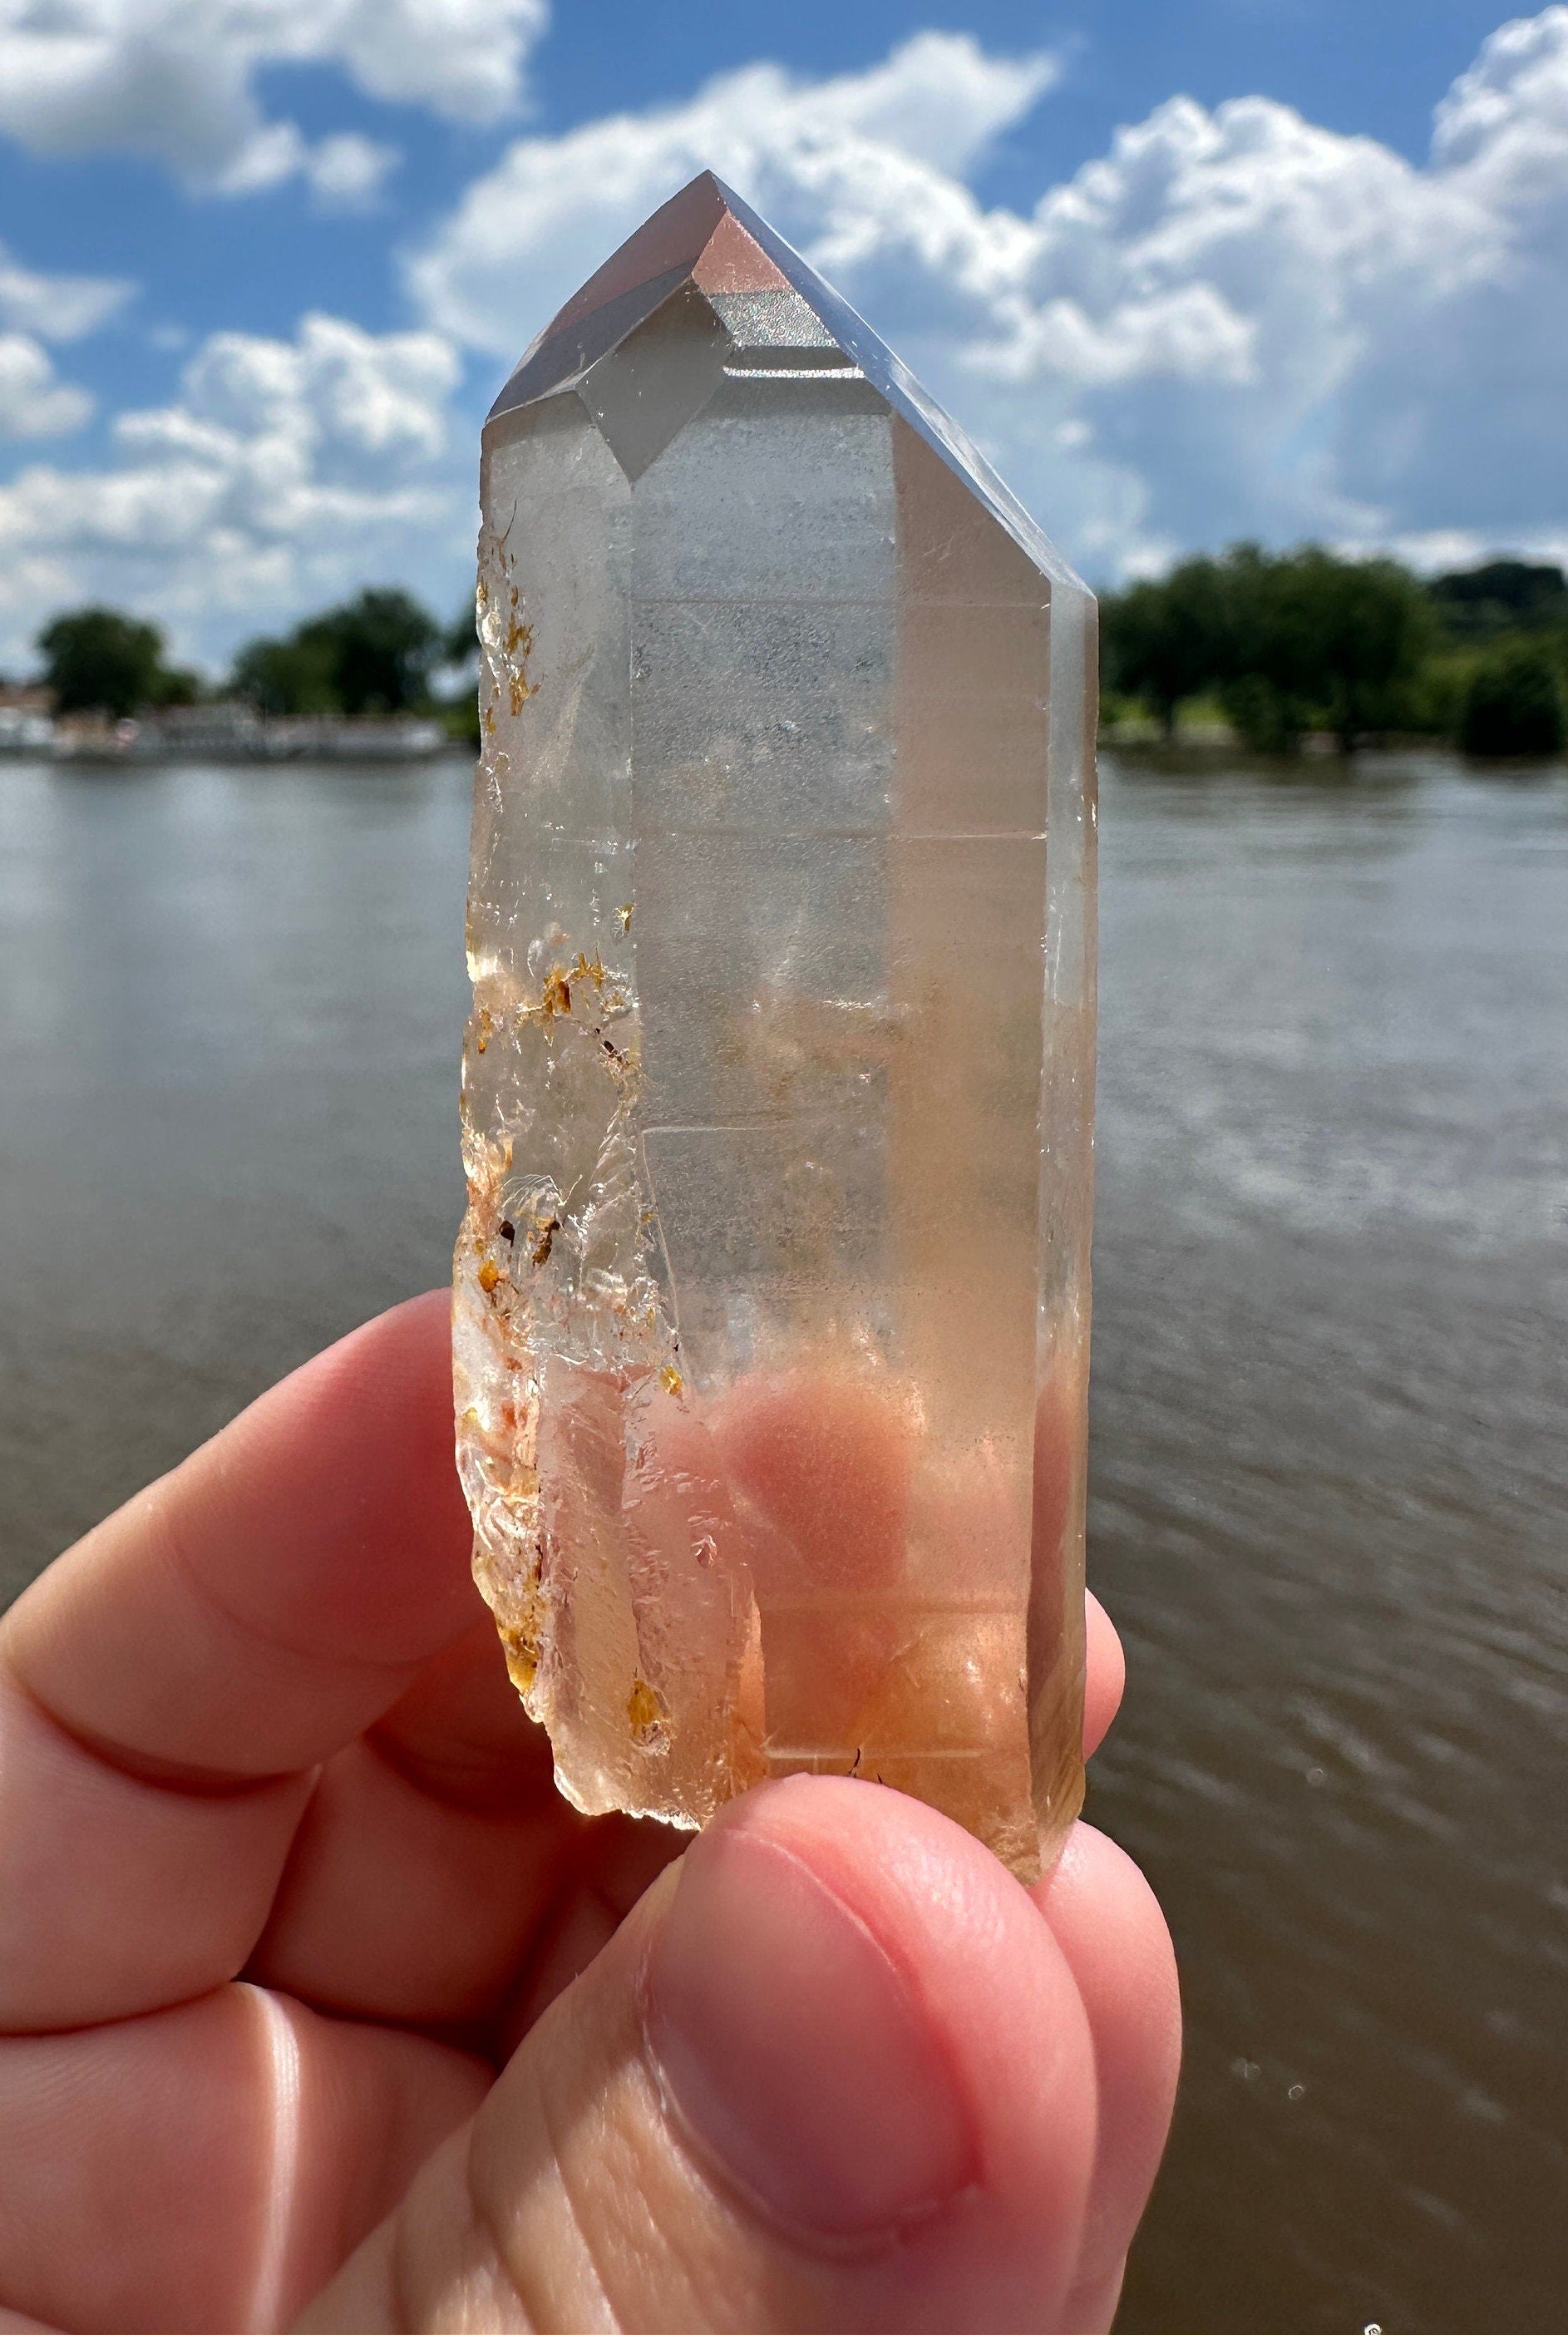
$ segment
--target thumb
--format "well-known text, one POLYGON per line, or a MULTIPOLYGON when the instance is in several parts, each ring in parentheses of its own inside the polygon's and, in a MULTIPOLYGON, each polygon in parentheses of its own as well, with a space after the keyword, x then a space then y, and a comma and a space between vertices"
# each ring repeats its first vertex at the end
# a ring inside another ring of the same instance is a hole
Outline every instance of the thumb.
POLYGON ((726 1812, 654 1885, 595 1962, 532 2029, 475 2119, 429 2164, 396 2215, 369 2240, 302 2320, 298 2335, 580 2334, 605 2328, 634 2335, 1011 2335, 1061 2327, 1076 2277, 1096 2146, 1096 2076, 1089 2025, 1067 1959, 1029 1895, 975 1841, 934 1811, 873 1785, 805 1777, 755 1790, 726 1812))

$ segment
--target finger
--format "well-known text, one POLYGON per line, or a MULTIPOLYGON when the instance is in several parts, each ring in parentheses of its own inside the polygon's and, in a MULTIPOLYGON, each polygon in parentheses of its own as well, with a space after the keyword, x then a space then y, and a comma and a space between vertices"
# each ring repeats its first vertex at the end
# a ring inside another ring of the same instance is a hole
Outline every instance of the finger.
POLYGON ((203 1991, 240 1968, 260 1929, 309 1785, 306 1772, 396 1701, 424 1662, 471 1618, 467 1523, 452 1468, 444 1301, 431 1297, 395 1310, 293 1374, 181 1467, 110 1519, 43 1575, 0 1624, 0 1728, 19 1749, 0 1769, 0 2026, 38 2028, 124 2014, 203 1991))
POLYGON ((0 2290, 19 2310, 82 2335, 214 2335, 217 2330, 275 2335, 400 2195, 431 2152, 472 2113, 490 2080, 489 2069, 425 2039, 322 2020, 298 2005, 237 1985, 171 2010, 79 2033, 0 2041, 0 2158, 6 2165, 6 2211, 0 2218, 0 2290))
POLYGON ((313 1795, 246 1974, 323 2007, 355 2015, 465 2030, 465 2039, 505 2055, 530 2020, 590 1961, 658 1871, 685 1844, 671 1827, 624 1818, 583 1819, 553 1788, 549 1739, 527 1715, 510 1682, 492 1622, 481 1610, 479 1621, 427 1667, 385 1718, 327 1765, 313 1795))
POLYGON ((1119 1635, 1103 1606, 1092 1593, 1086 1593, 1086 1667, 1084 1716, 1084 1755, 1087 1759, 1099 1747, 1115 1719, 1124 1693, 1126 1678, 1125 1657, 1119 1635))
POLYGON ((1077 2311, 1087 2335, 1109 2325, 1125 2256, 1148 2196, 1168 2132, 1180 2059, 1180 2005, 1174 1956, 1166 1923, 1149 1886, 1132 1861, 1104 1835, 1081 1823, 1075 1826, 1056 1865, 1033 1891, 1075 1979, 1092 2033, 1099 2101, 1099 2134, 1082 2253, 1076 2275, 1077 2311), (1094 2316, 1109 2301, 1103 2322, 1094 2316))
POLYGON ((431 2024, 482 2025, 513 1988, 535 1933, 561 1888, 585 1825, 553 1788, 548 1739, 527 1716, 508 1676, 493 1624, 474 1598, 479 1622, 434 1660, 382 1721, 326 1764, 298 1828, 263 1933, 247 1966, 247 1975, 324 2008, 364 2017, 431 2024))
POLYGON ((1123 2262, 1109 2276, 1075 2288, 1066 2304, 1058 2335, 1111 2335, 1125 2281, 1126 2265, 1123 2262))
POLYGON ((501 2045, 508 2054, 554 2001, 579 1977, 613 1937, 642 1895, 686 1846, 686 1836, 663 1824, 622 1817, 596 1820, 588 1850, 564 1890, 505 2010, 498 2031, 501 2045))
POLYGON ((421 2335, 451 2326, 634 2328, 644 2335, 772 2335, 808 2327, 903 2335, 1000 2335, 1055 2324, 1076 2270, 1095 2140, 1095 2071, 1087 2020, 1065 1958, 1025 1894, 976 1842, 933 1811, 895 1794, 837 1779, 798 1778, 750 1793, 709 1828, 524 2042, 465 2139, 450 2146, 302 2321, 300 2334, 421 2335))

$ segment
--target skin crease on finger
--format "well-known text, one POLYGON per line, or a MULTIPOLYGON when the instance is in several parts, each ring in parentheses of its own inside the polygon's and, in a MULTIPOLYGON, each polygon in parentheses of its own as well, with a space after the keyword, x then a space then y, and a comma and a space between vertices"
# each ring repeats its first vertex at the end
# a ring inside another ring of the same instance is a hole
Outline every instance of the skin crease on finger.
MULTIPOLYGON (((624 1919, 680 1840, 659 1828, 577 1818, 555 1794, 540 1739, 506 1686, 487 1620, 475 1627, 463 1507, 450 1482, 444 1303, 401 1307, 303 1371, 60 1563, 0 1626, 0 1717, 14 1739, 0 1780, 0 2157, 29 2167, 27 2210, 0 2224, 0 2301, 77 2335, 271 2335, 404 2190, 413 2164, 470 2110, 491 2070, 450 2043, 479 2041, 493 2065, 527 2039, 457 2156, 468 2174, 447 2201, 472 2236, 475 2168, 486 2169, 496 2226, 542 2223, 535 2280, 573 2254, 570 2228, 547 2211, 552 2180, 574 2199, 605 2194, 600 2159, 709 2202, 665 2231, 711 2263, 714 2292, 752 2294, 748 2335, 815 2324, 850 2335, 857 2324, 824 2292, 792 2317, 735 2272, 750 2227, 747 2183, 717 2174, 640 2039, 638 1978, 675 1875, 624 1919), (235 2020, 200 2009, 235 1995, 253 2005, 235 2020), (116 2244, 82 2247, 82 2230, 115 2228, 116 2244), (277 1994, 224 1985, 241 1969, 277 1994), (582 2066, 556 2064, 563 2032, 582 2066)), ((1058 2246, 1060 2302, 1030 2328, 1091 2335, 1147 2185, 1167 2111, 1176 2010, 1164 1931, 1137 1876, 1075 1845, 1036 1895, 1046 1919, 966 1836, 895 1795, 818 1778, 800 1788, 892 1809, 924 1839, 924 1894, 890 1918, 876 1892, 902 1835, 828 1872, 811 1823, 787 1846, 786 1870, 826 1882, 912 2000, 966 2019, 994 1991, 969 1952, 963 1977, 934 1990, 911 1944, 936 1909, 982 1941, 1030 1916, 1060 2014, 1053 2050, 1076 2030, 1091 2107, 1058 2140, 1079 2150, 1082 2267, 1058 2246), (953 1884, 978 1858, 987 1886, 953 1884)), ((645 2307, 624 2280, 660 2259, 646 2212, 624 2229, 614 2210, 605 2233, 629 2330, 708 2323, 670 2313, 676 2264, 645 2307)), ((1086 1749, 1110 1722, 1122 1678, 1115 1632, 1090 1603, 1086 1749)), ((972 2280, 944 2326, 1011 2335, 1011 2322, 983 2315, 972 2280)), ((436 2216, 425 2257, 446 2263, 462 2233, 436 2216)), ((508 2316, 450 2317, 447 2286, 439 2326, 510 2327, 508 2316)), ((406 2255, 421 2214, 411 2198, 392 2226, 406 2255)), ((760 1964, 783 1952, 770 1932, 746 1952, 760 1964)), ((349 2317, 320 2322, 369 2335, 383 2320, 349 2317)), ((992 2026, 1023 2032, 992 1999, 992 2026)), ((863 2020, 836 2057, 853 2063, 863 2020)))

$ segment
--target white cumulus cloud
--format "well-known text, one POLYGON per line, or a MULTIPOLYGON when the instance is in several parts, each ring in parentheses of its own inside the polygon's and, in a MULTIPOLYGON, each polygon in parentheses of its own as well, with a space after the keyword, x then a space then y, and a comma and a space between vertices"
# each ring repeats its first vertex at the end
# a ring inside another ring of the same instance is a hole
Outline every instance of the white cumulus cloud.
POLYGON ((131 296, 134 286, 121 279, 37 272, 24 267, 0 245, 0 324, 49 341, 73 341, 96 331, 120 311, 131 296))
POLYGON ((457 120, 497 121, 520 102, 528 54, 547 20, 547 0, 0 0, 0 129, 39 154, 123 151, 152 157, 198 186, 241 193, 303 173, 322 199, 362 203, 387 168, 384 150, 346 132, 311 145, 293 122, 267 121, 256 91, 257 75, 269 65, 311 63, 336 66, 368 97, 426 107, 457 120))
POLYGON ((431 322, 494 359, 511 360, 571 290, 646 211, 703 165, 732 181, 847 293, 979 438, 1068 549, 1097 575, 1144 568, 1180 547, 1245 533, 1400 541, 1556 541, 1568 520, 1568 438, 1560 426, 1568 344, 1568 6, 1504 25, 1437 107, 1430 158, 1418 166, 1378 141, 1327 130, 1273 100, 1245 96, 1211 109, 1175 96, 1026 212, 982 206, 969 182, 990 141, 1021 123, 1055 76, 1050 59, 999 60, 962 36, 922 34, 869 73, 806 84, 766 65, 725 74, 682 104, 516 141, 409 264, 409 285, 431 322))
POLYGON ((92 410, 92 400, 83 389, 57 380, 49 354, 31 334, 0 332, 0 438, 51 436, 68 432, 82 425, 92 410))
MULTIPOLYGON (((597 120, 561 137, 518 140, 410 266, 410 280, 432 324, 495 355, 512 355, 644 216, 699 170, 710 167, 757 202, 786 233, 810 239, 826 263, 846 276, 900 232, 914 235, 925 272, 935 286, 988 227, 962 181, 1001 132, 1024 118, 1059 73, 1052 58, 991 59, 967 36, 924 32, 868 72, 810 82, 765 63, 721 74, 684 105, 597 120)), ((1002 218, 991 228, 1004 246, 1022 230, 1002 218)))
MULTIPOLYGON (((289 342, 227 332, 208 336, 187 364, 176 403, 120 415, 113 428, 117 458, 110 466, 73 471, 34 463, 0 489, 0 624, 8 619, 7 656, 22 649, 44 609, 91 597, 125 604, 164 619, 186 650, 220 652, 238 632, 284 618, 366 580, 400 576, 453 555, 471 536, 466 454, 451 461, 450 402, 460 368, 450 344, 427 331, 376 335, 337 317, 308 315, 289 342)), ((5 397, 3 341, 0 344, 0 412, 5 397)))
POLYGON ((59 380, 45 344, 75 341, 99 329, 121 309, 134 288, 120 279, 44 273, 27 268, 0 245, 0 440, 51 437, 68 433, 81 427, 93 412, 93 399, 82 387, 59 380))
POLYGON ((214 191, 233 196, 262 191, 296 176, 305 179, 321 208, 334 210, 361 210, 373 206, 388 175, 401 159, 397 148, 352 132, 334 133, 311 145, 292 121, 281 121, 259 129, 213 182, 214 191))
MULTIPOLYGON (((1179 95, 1116 134, 1103 152, 1025 208, 988 207, 973 191, 986 154, 1006 134, 1016 163, 1058 70, 1050 57, 997 58, 963 35, 922 33, 869 71, 806 82, 768 63, 723 73, 682 102, 514 140, 406 263, 423 331, 375 334, 340 318, 308 316, 290 340, 218 334, 194 350, 173 403, 118 417, 110 456, 86 470, 31 459, 0 491, 0 604, 17 635, 73 598, 111 597, 164 618, 184 650, 222 654, 238 633, 285 619, 366 579, 405 579, 438 600, 455 594, 471 547, 472 421, 457 423, 462 347, 480 391, 624 236, 691 174, 711 166, 751 198, 843 288, 981 441, 1067 551, 1097 579, 1146 571, 1181 549, 1246 535, 1389 546, 1425 565, 1452 564, 1496 546, 1560 554, 1568 541, 1568 442, 1561 421, 1568 359, 1568 6, 1502 25, 1435 109, 1431 152, 1418 162, 1254 95, 1209 108, 1179 95)), ((55 379, 42 344, 102 323, 126 289, 89 278, 43 278, 0 254, 0 428, 44 432, 82 419, 83 393, 55 379)), ((496 104, 512 102, 535 9, 514 8, 484 69, 496 104)), ((320 0, 318 37, 371 86, 371 65, 349 53, 369 21, 339 0, 320 0)), ((390 0, 376 23, 453 29, 478 21, 464 0, 390 0)), ((168 150, 181 169, 233 172, 254 140, 291 136, 256 115, 218 151, 168 150)), ((292 15, 293 0, 256 0, 244 17, 251 58, 292 15)), ((368 200, 383 164, 343 153, 339 198, 368 200)), ((173 23, 169 7, 122 4, 125 19, 173 23)), ((71 21, 89 0, 52 0, 51 24, 71 21)), ((215 0, 199 20, 237 25, 240 12, 215 0)), ((276 170, 307 167, 279 143, 276 170)))

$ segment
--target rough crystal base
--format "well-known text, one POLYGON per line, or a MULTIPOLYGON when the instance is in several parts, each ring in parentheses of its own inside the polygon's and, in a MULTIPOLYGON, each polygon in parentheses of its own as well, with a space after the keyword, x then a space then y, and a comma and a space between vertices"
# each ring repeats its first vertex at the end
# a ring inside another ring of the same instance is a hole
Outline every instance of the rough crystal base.
POLYGON ((528 1708, 549 1728, 561 1789, 584 1810, 627 1809, 693 1826, 754 1780, 804 1769, 878 1779, 944 1808, 1030 1877, 1081 1800, 1082 1513, 1093 1030, 1093 602, 984 465, 863 324, 751 213, 705 176, 648 222, 550 325, 503 392, 485 431, 479 597, 486 737, 476 796, 463 1129, 470 1200, 455 1261, 459 1461, 476 1526, 475 1567, 528 1708))

